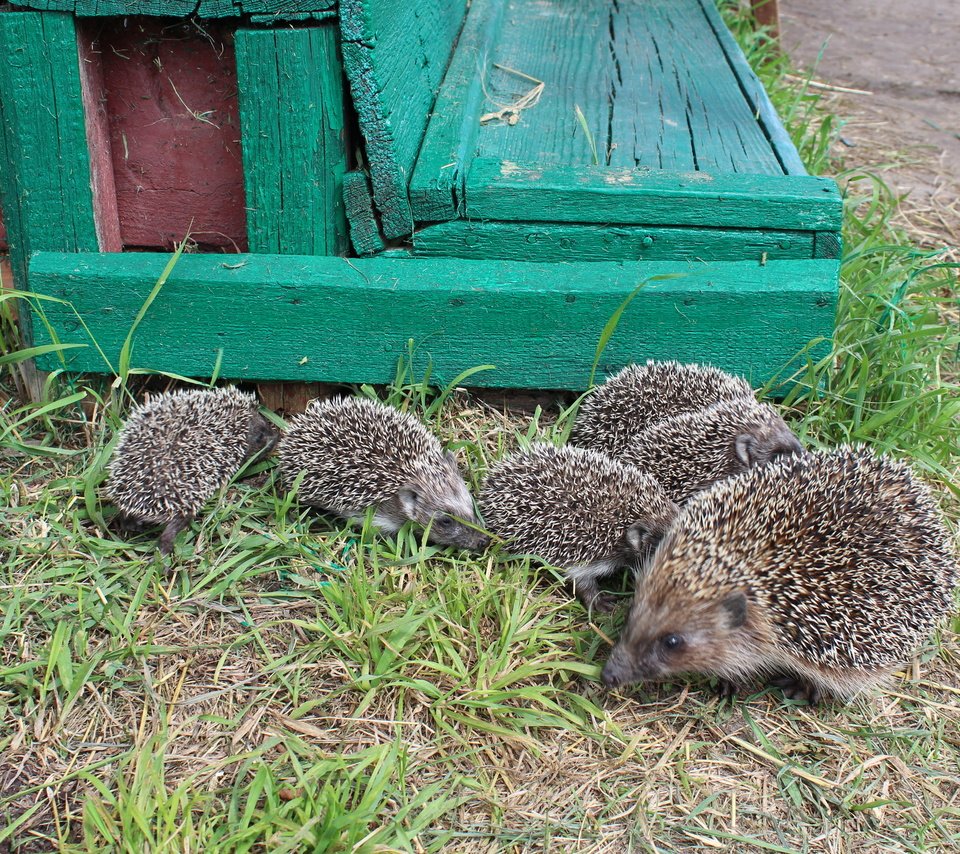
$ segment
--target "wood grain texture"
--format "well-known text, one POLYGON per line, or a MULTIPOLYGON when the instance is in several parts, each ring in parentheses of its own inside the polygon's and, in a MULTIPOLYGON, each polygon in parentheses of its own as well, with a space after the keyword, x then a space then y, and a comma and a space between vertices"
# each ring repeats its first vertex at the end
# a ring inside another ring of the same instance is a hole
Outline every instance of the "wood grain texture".
POLYGON ((380 234, 373 207, 372 189, 368 175, 361 171, 351 171, 344 175, 344 199, 349 227, 351 243, 356 254, 363 256, 381 251, 386 247, 380 234))
MULTIPOLYGON (((783 170, 741 90, 741 85, 698 0, 628 0, 574 3, 509 0, 506 21, 492 61, 542 80, 546 84, 539 104, 523 112, 516 126, 493 122, 479 130, 479 155, 542 164, 593 165, 596 146, 596 165, 643 166, 675 172, 694 169, 714 174, 739 173, 780 175, 783 170), (577 106, 584 115, 594 146, 576 118, 577 106)), ((490 70, 491 84, 506 85, 507 72, 490 70)), ((514 77, 517 88, 530 85, 514 77)))
POLYGON ((80 79, 92 181, 92 191, 95 223, 100 249, 107 252, 118 252, 122 250, 122 243, 108 118, 106 108, 106 94, 100 53, 93 49, 95 40, 82 24, 78 29, 78 40, 80 79))
POLYGON ((609 47, 609 10, 605 3, 526 2, 522 0, 508 0, 500 38, 489 60, 502 68, 491 68, 487 77, 487 89, 496 100, 486 100, 484 112, 512 102, 531 88, 532 82, 512 72, 520 72, 545 83, 539 103, 521 113, 517 124, 492 122, 480 128, 477 149, 480 156, 553 165, 593 164, 592 148, 576 117, 575 106, 580 107, 596 143, 602 164, 607 144, 608 103, 613 67, 609 47))
MULTIPOLYGON (((419 344, 424 360, 431 359, 438 382, 450 381, 461 370, 487 363, 498 366, 470 380, 481 386, 581 389, 587 382, 599 336, 608 319, 640 282, 647 282, 626 311, 600 362, 604 374, 630 361, 653 358, 707 361, 762 383, 791 360, 812 338, 830 335, 834 316, 838 262, 827 260, 695 263, 645 262, 546 264, 503 261, 378 258, 348 260, 330 257, 184 255, 137 330, 134 351, 137 366, 207 377, 223 350, 222 376, 235 378, 388 383, 410 337, 419 344), (680 278, 656 281, 649 277, 678 273, 680 278)), ((112 255, 40 253, 31 260, 31 282, 36 291, 69 300, 109 358, 115 362, 130 324, 170 256, 163 254, 112 255)), ((63 342, 90 343, 70 308, 51 304, 46 316, 63 342)), ((72 371, 104 371, 106 367, 93 347, 68 351, 72 371)))
POLYGON ((453 219, 458 214, 458 201, 462 194, 466 167, 475 151, 483 98, 483 80, 486 73, 489 53, 500 31, 506 0, 473 0, 453 55, 434 105, 409 187, 409 195, 413 216, 419 221, 435 221, 453 219))
POLYGON ((122 15, 142 15, 180 18, 193 15, 203 18, 235 17, 249 15, 278 20, 298 20, 307 14, 329 14, 335 9, 335 0, 17 0, 12 5, 28 9, 71 12, 81 17, 96 17, 122 15))
POLYGON ((298 29, 238 30, 235 37, 247 213, 247 234, 250 251, 266 253, 332 255, 345 253, 348 241, 342 182, 347 160, 342 73, 338 50, 338 29, 332 25, 318 25, 298 29))
POLYGON ((618 169, 600 167, 546 166, 478 158, 472 162, 466 184, 466 215, 473 219, 606 223, 648 225, 694 225, 698 226, 839 231, 843 206, 836 183, 830 179, 801 176, 712 175, 701 172, 671 174, 650 170, 618 169))
POLYGON ((547 262, 641 260, 749 260, 808 259, 814 257, 814 232, 749 230, 688 227, 684 228, 577 225, 551 223, 479 222, 458 220, 420 228, 413 235, 414 254, 421 257, 482 258, 547 262))
POLYGON ((798 152, 764 89, 720 15, 713 0, 699 0, 702 9, 739 82, 742 92, 768 139, 779 160, 784 173, 788 175, 805 175, 807 172, 798 152))
POLYGON ((0 13, 0 97, 5 168, 0 171, 0 188, 7 226, 12 268, 17 287, 27 289, 26 263, 31 253, 40 250, 96 252, 99 248, 94 219, 90 169, 82 102, 77 40, 73 17, 57 13, 0 13))
POLYGON ((213 21, 200 32, 193 24, 144 18, 98 21, 96 47, 102 58, 121 234, 125 247, 170 248, 190 231, 201 246, 232 251, 246 250, 246 222, 235 65, 231 27, 213 21))
POLYGON ((341 0, 340 11, 344 62, 361 130, 364 137, 376 204, 379 211, 383 233, 388 239, 408 235, 413 229, 413 217, 408 198, 407 190, 436 93, 444 74, 465 14, 466 0, 341 0))

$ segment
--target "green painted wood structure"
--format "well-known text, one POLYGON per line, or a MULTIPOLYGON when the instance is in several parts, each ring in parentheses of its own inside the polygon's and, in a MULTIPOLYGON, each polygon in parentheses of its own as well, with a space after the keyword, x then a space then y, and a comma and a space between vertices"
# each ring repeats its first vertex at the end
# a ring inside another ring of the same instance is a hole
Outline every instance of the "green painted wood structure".
MULTIPOLYGON (((68 370, 111 372, 133 320, 168 258, 163 253, 123 251, 111 170, 125 167, 111 115, 102 115, 110 82, 98 77, 95 46, 97 19, 117 14, 218 19, 235 65, 248 254, 185 254, 136 331, 135 363, 145 368, 207 377, 220 359, 224 376, 240 379, 345 382, 387 382, 411 338, 444 380, 481 363, 497 366, 470 379, 481 386, 583 389, 588 380, 598 339, 610 315, 635 294, 602 358, 601 373, 650 357, 710 362, 762 382, 782 373, 799 355, 822 352, 832 332, 838 284, 841 200, 834 182, 807 175, 773 108, 710 0, 470 0, 191 0, 25 0, 0 10, 0 146, 9 167, 0 173, 0 198, 18 287, 58 299, 34 304, 32 339, 86 345, 64 353, 68 370)), ((64 367, 51 356, 40 367, 64 367)))

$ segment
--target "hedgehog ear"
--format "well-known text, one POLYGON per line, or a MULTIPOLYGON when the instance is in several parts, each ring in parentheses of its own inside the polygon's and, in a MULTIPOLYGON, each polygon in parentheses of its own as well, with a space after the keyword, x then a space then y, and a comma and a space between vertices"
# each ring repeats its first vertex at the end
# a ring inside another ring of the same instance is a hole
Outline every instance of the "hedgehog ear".
POLYGON ((630 525, 626 530, 624 536, 625 541, 630 550, 638 555, 642 555, 650 551, 652 546, 656 544, 658 538, 650 532, 642 522, 637 522, 630 525))
POLYGON ((727 612, 730 621, 728 626, 734 629, 743 626, 746 620, 747 614, 747 596, 741 591, 735 591, 722 600, 721 605, 727 612))
POLYGON ((448 465, 454 473, 459 473, 459 469, 456 457, 454 453, 450 450, 446 450, 444 453, 444 458, 448 465))
POLYGON ((754 437, 747 433, 743 433, 738 435, 735 440, 735 449, 736 455, 743 465, 748 468, 752 465, 756 441, 754 437))
POLYGON ((421 497, 419 491, 411 485, 402 488, 398 491, 397 496, 401 509, 406 518, 411 519, 416 519, 418 510, 421 503, 421 497))

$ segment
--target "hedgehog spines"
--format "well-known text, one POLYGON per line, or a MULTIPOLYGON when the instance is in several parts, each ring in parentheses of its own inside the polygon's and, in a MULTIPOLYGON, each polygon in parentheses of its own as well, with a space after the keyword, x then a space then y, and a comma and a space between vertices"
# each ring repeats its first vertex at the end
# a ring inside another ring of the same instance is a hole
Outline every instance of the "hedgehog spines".
POLYGON ((666 530, 677 509, 649 475, 589 449, 538 443, 499 462, 489 472, 480 495, 481 510, 488 529, 512 543, 513 550, 531 554, 566 570, 568 581, 575 584, 577 596, 587 605, 594 603, 605 609, 611 602, 600 598, 596 580, 624 564, 637 568, 637 562, 666 530))
POLYGON ((639 678, 658 678, 681 669, 724 675, 724 670, 777 671, 792 674, 813 691, 848 696, 872 685, 905 660, 949 609, 957 582, 956 560, 942 518, 927 489, 906 466, 859 448, 847 448, 786 458, 722 482, 688 502, 663 541, 637 594, 632 613, 605 678, 611 685, 639 678), (658 665, 651 653, 665 631, 687 641, 668 664, 658 665), (739 624, 721 605, 735 594, 744 597, 744 619, 739 624))
POLYGON ((260 418, 255 397, 232 386, 214 389, 185 389, 150 396, 132 411, 120 432, 110 465, 106 492, 124 517, 139 523, 162 523, 168 526, 160 540, 161 552, 170 553, 175 535, 196 516, 213 493, 227 483, 251 453, 269 447, 277 432, 267 428, 254 429, 253 424, 260 418))
POLYGON ((645 365, 633 364, 624 368, 593 389, 582 402, 570 436, 570 444, 603 452, 615 456, 640 432, 667 418, 697 410, 721 401, 755 396, 751 386, 742 378, 708 365, 648 360, 645 365))

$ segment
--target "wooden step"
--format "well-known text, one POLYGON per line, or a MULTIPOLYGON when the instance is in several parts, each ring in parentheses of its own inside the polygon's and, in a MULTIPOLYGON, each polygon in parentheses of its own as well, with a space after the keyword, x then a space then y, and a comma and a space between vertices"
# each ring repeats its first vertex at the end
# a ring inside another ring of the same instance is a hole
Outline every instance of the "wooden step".
MULTIPOLYGON (((217 363, 227 378, 387 383, 411 339, 438 382, 448 382, 465 370, 482 365, 495 366, 471 376, 470 385, 512 388, 585 389, 602 331, 612 316, 635 293, 600 361, 601 376, 630 362, 651 358, 709 362, 762 383, 784 370, 814 341, 807 357, 821 357, 830 344, 818 337, 833 324, 838 261, 828 260, 693 262, 583 262, 559 264, 506 261, 388 257, 350 259, 284 255, 213 256, 184 254, 135 333, 133 354, 135 367, 208 377, 217 363)), ((163 254, 38 253, 30 263, 30 280, 34 290, 55 300, 41 302, 45 322, 35 324, 36 344, 49 343, 52 329, 60 341, 86 345, 44 360, 43 366, 79 371, 113 371, 130 326, 170 256, 163 254)))

